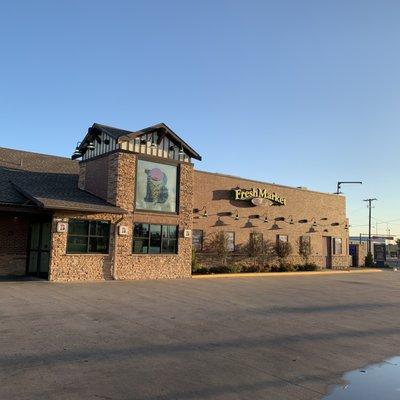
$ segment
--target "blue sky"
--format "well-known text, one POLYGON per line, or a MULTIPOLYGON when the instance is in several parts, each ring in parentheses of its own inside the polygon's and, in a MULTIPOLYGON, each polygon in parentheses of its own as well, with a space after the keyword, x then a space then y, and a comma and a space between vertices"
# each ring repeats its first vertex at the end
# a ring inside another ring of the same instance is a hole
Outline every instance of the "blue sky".
POLYGON ((400 233, 398 158, 400 142, 400 1, 266 1, 72 1, 9 1, 0 3, 0 90, 1 146, 69 156, 93 121, 133 130, 164 121, 204 156, 196 168, 333 193, 337 180, 362 180, 364 185, 343 187, 348 199, 347 206, 353 233, 367 232, 367 210, 362 198, 378 197, 373 213, 380 233, 400 233))

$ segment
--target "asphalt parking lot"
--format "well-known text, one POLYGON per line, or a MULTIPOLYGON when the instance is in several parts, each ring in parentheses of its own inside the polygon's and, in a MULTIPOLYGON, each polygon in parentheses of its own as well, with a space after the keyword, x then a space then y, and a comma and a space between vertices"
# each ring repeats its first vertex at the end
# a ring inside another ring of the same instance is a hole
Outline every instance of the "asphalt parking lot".
POLYGON ((170 399, 292 399, 321 399, 331 384, 339 381, 343 373, 400 354, 400 271, 354 275, 303 276, 268 278, 230 278, 214 280, 193 280, 59 284, 42 281, 18 282, 0 282, 0 400, 67 399, 159 400, 170 399))

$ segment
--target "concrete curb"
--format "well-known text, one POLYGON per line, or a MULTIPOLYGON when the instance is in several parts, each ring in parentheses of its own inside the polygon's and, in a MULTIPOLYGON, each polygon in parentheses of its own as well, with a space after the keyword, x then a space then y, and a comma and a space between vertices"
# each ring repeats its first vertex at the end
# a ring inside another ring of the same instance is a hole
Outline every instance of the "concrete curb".
POLYGON ((348 274, 352 274, 373 273, 384 272, 380 269, 363 269, 361 270, 343 270, 321 271, 295 272, 271 272, 249 273, 230 273, 220 274, 198 275, 192 275, 192 279, 205 279, 228 278, 241 278, 264 277, 281 277, 296 276, 327 275, 348 274))

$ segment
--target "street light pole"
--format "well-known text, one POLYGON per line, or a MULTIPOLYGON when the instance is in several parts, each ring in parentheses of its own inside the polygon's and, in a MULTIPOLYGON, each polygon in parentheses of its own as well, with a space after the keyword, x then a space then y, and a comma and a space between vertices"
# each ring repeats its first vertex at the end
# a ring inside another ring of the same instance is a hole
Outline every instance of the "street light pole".
POLYGON ((338 181, 337 184, 337 189, 336 193, 337 195, 341 194, 341 191, 340 191, 342 183, 343 184, 362 184, 362 182, 360 181, 338 181))
POLYGON ((371 216, 372 202, 378 200, 375 198, 370 198, 368 199, 362 200, 368 202, 369 214, 369 227, 368 244, 368 253, 371 253, 371 216))

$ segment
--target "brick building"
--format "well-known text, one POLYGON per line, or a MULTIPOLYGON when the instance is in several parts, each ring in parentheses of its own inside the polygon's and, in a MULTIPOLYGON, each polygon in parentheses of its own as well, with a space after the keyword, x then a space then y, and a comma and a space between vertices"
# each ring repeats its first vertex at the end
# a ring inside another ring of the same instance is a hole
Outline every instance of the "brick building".
MULTIPOLYGON (((348 234, 344 197, 310 191, 303 188, 294 188, 194 170, 191 159, 201 160, 200 155, 163 123, 135 132, 94 124, 76 148, 72 159, 0 148, 0 275, 35 275, 54 281, 181 278, 191 277, 192 245, 201 255, 208 237, 217 231, 224 230, 229 238, 230 250, 236 254, 252 234, 262 234, 265 239, 289 241, 295 246, 299 240, 310 240, 313 248, 312 260, 322 267, 342 268, 348 266, 348 234)), ((299 254, 293 254, 293 263, 299 259, 299 254)))

